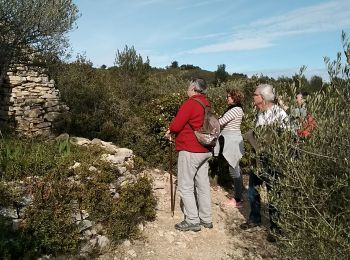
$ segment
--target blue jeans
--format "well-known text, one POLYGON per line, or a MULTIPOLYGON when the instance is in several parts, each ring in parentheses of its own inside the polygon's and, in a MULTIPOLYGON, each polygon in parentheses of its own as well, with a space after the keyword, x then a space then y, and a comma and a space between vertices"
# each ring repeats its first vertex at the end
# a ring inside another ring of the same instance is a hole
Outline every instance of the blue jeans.
MULTIPOLYGON (((264 172, 261 176, 257 176, 255 173, 251 172, 249 178, 248 197, 250 205, 250 209, 251 209, 249 217, 249 222, 260 224, 261 222, 261 212, 260 214, 261 206, 261 200, 260 195, 256 187, 262 185, 265 181, 266 185, 268 194, 271 192, 273 183, 275 183, 277 179, 276 178, 277 174, 270 166, 266 157, 261 157, 260 160, 264 172)), ((275 207, 269 202, 268 207, 269 213, 270 229, 277 230, 278 228, 276 221, 279 217, 279 213, 275 207)))

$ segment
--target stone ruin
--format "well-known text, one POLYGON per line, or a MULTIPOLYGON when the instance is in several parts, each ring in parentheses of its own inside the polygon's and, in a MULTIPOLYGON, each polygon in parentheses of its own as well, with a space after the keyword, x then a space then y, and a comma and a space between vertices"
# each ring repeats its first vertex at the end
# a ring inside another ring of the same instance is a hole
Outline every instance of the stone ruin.
POLYGON ((59 94, 59 90, 55 88, 53 79, 49 79, 47 72, 42 68, 17 65, 9 69, 5 78, 0 87, 0 125, 12 126, 18 134, 31 137, 36 136, 46 136, 51 134, 53 123, 58 115, 69 110, 67 106, 60 101, 59 94))

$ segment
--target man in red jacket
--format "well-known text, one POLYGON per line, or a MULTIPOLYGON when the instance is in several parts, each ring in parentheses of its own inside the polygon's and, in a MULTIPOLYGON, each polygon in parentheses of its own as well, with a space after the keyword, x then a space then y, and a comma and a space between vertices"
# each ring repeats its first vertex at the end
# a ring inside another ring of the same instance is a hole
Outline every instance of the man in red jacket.
POLYGON ((208 149, 201 145, 197 140, 194 131, 198 129, 203 125, 204 117, 204 111, 202 106, 194 98, 199 99, 207 106, 211 106, 205 96, 207 89, 207 85, 204 79, 198 78, 191 80, 187 90, 188 98, 180 107, 175 118, 171 121, 167 135, 171 134, 175 134, 175 143, 176 149, 179 153, 178 158, 178 171, 177 176, 178 180, 178 189, 182 203, 181 208, 184 214, 184 221, 174 225, 176 229, 182 231, 200 231, 202 226, 208 228, 212 228, 211 201, 211 197, 208 170, 208 160, 211 155, 208 149))

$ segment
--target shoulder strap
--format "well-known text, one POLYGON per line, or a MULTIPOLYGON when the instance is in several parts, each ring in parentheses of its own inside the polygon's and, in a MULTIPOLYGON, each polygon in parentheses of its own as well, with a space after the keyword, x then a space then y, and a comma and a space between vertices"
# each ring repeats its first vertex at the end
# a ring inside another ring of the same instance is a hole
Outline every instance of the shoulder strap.
POLYGON ((203 102, 199 99, 195 98, 192 98, 192 100, 194 100, 200 104, 203 108, 205 111, 207 107, 208 106, 205 106, 203 102))
MULTIPOLYGON (((208 117, 207 113, 208 114, 207 112, 209 108, 208 106, 205 106, 203 102, 199 99, 195 98, 190 98, 193 100, 197 102, 203 107, 204 111, 204 124, 206 120, 206 118, 208 117)), ((194 131, 195 131, 193 127, 188 123, 192 129, 194 131)))

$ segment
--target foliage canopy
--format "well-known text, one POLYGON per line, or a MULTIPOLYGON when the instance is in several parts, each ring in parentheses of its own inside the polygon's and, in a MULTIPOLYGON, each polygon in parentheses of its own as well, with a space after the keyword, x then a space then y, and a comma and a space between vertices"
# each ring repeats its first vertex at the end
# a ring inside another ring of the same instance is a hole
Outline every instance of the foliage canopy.
POLYGON ((78 9, 72 0, 32 0, 28 1, 16 0, 0 0, 0 80, 4 75, 9 65, 15 63, 22 62, 26 62, 33 59, 33 54, 39 54, 42 56, 46 53, 62 54, 62 52, 67 46, 67 39, 64 34, 71 29, 78 16, 78 9))

